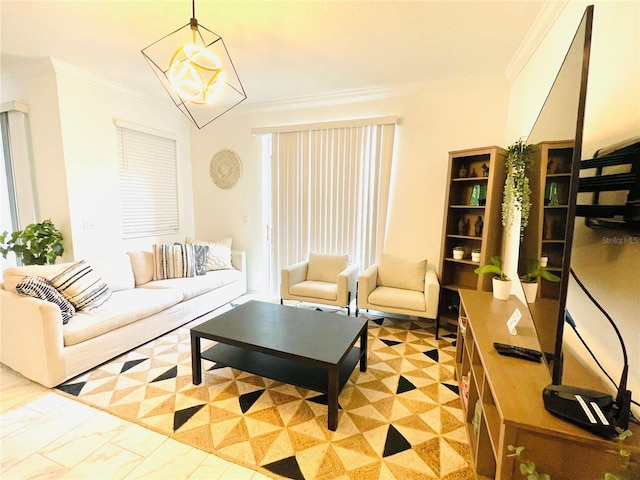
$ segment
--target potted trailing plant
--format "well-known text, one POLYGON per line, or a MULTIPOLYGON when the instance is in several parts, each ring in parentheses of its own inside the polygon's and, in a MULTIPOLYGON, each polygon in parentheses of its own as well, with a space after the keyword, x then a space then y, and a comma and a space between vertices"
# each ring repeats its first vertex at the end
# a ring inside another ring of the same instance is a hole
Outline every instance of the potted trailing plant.
POLYGON ((528 261, 526 274, 520 277, 527 302, 528 303, 534 303, 537 296, 538 286, 538 279, 543 278, 552 282, 559 282, 561 278, 547 271, 536 258, 528 261))
POLYGON ((459 260, 463 259, 464 255, 464 248, 460 246, 457 246, 453 248, 453 258, 459 260))
POLYGON ((481 254, 481 249, 477 248, 476 248, 472 250, 471 254, 471 258, 473 262, 479 263, 481 254))
POLYGON ((9 251, 13 251, 20 262, 24 265, 37 265, 54 264, 57 258, 63 254, 64 250, 62 243, 63 239, 62 233, 56 228, 52 222, 48 219, 40 223, 35 223, 27 225, 24 230, 12 232, 11 235, 6 231, 0 235, 0 252, 5 259, 9 251))
POLYGON ((491 273, 494 275, 492 279, 493 293, 494 298, 501 300, 508 300, 511 290, 512 282, 503 270, 503 262, 501 256, 491 256, 490 263, 478 267, 473 271, 477 274, 482 274, 491 273))
POLYGON ((521 223, 520 227, 521 232, 527 227, 531 206, 530 198, 531 192, 529 180, 526 174, 526 169, 530 162, 530 157, 534 150, 533 145, 528 145, 523 138, 521 138, 507 148, 507 155, 506 164, 507 175, 505 180, 502 207, 502 224, 508 231, 513 224, 515 213, 518 209, 521 213, 521 223))

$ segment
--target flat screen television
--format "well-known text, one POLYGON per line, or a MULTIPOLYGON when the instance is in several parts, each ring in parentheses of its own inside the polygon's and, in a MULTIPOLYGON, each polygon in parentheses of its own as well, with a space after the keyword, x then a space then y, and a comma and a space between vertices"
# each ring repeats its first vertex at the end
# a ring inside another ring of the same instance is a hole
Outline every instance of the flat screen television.
POLYGON ((593 15, 593 6, 588 6, 552 86, 527 139, 527 143, 535 146, 529 176, 532 193, 529 225, 521 234, 518 263, 518 276, 525 275, 529 259, 539 259, 546 249, 555 249, 549 260, 548 270, 562 279, 549 295, 540 295, 536 302, 528 305, 542 349, 548 362, 554 385, 562 381, 562 344, 566 302, 570 271, 570 262, 582 150, 582 141, 593 15), (565 177, 565 199, 560 207, 550 212, 544 205, 545 186, 544 179, 539 173, 539 163, 542 153, 539 145, 554 142, 565 148, 564 154, 569 156, 570 177, 565 177), (554 215, 555 221, 563 223, 553 227, 561 233, 548 240, 542 232, 545 216, 554 215))
POLYGON ((613 320, 604 312, 619 338, 624 356, 624 366, 615 401, 608 395, 583 388, 562 385, 563 369, 563 337, 565 321, 572 322, 566 310, 569 281, 571 274, 571 256, 582 162, 583 129, 593 21, 593 6, 588 6, 546 100, 527 139, 527 143, 534 146, 533 159, 529 173, 532 193, 529 225, 521 233, 518 264, 518 276, 524 275, 531 260, 541 259, 543 252, 548 256, 548 270, 560 277, 560 282, 542 294, 545 279, 541 279, 537 299, 528 305, 542 349, 550 369, 552 383, 543 393, 546 408, 553 413, 605 437, 615 434, 614 426, 627 429, 631 394, 626 388, 628 369, 628 362, 623 340, 613 320), (555 190, 561 190, 560 199, 551 202, 550 193, 555 190), (589 405, 600 404, 591 415, 589 405), (602 421, 592 419, 599 414, 602 421), (557 165, 564 165, 558 172, 557 165))

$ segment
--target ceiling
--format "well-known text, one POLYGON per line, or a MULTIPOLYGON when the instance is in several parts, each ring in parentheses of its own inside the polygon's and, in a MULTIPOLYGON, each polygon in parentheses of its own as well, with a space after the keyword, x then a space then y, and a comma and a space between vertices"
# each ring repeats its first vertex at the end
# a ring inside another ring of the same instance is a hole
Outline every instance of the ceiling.
MULTIPOLYGON (((196 0, 195 11, 199 24, 223 37, 248 96, 247 102, 262 102, 427 82, 438 82, 503 75, 545 5, 546 1, 377 1, 241 1, 196 0)), ((1 37, 1 64, 3 69, 30 59, 50 56, 120 83, 134 90, 167 95, 140 52, 143 48, 188 23, 192 8, 190 0, 121 0, 117 1, 87 0, 61 1, 1 0, 0 5, 1 37)))

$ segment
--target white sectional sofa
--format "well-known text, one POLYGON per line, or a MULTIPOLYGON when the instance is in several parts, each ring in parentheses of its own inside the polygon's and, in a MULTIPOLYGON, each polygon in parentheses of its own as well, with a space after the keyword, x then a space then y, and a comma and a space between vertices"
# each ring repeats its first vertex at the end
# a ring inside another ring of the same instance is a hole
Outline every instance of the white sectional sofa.
POLYGON ((40 266, 25 266, 6 269, 4 273, 4 283, 0 285, 0 361, 24 376, 47 387, 53 387, 108 360, 212 311, 246 293, 246 252, 236 251, 231 252, 232 269, 209 271, 204 275, 190 277, 153 280, 154 260, 152 252, 139 251, 86 261, 109 287, 111 295, 103 304, 90 310, 79 310, 63 325, 61 310, 57 304, 17 293, 16 286, 26 276, 53 277, 74 263, 40 266))

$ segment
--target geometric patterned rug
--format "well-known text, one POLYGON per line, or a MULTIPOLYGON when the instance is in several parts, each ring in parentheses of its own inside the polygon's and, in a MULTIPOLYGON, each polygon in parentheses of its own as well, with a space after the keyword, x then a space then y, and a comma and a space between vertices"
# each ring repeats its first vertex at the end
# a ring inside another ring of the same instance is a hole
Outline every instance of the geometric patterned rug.
MULTIPOLYGON (((368 363, 366 373, 356 368, 340 394, 338 425, 335 433, 327 429, 327 395, 286 384, 203 360, 203 381, 198 387, 191 383, 190 328, 194 323, 182 327, 121 356, 57 387, 61 391, 83 402, 192 446, 261 472, 270 477, 303 480, 370 479, 472 480, 473 476, 457 386, 453 376, 455 357, 455 340, 453 334, 436 340, 431 324, 421 321, 392 318, 370 318, 368 328, 368 363)), ((216 343, 202 339, 202 351, 216 343)))

